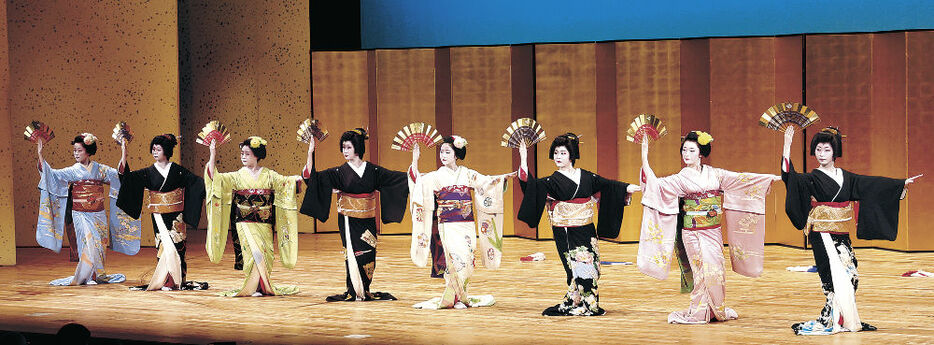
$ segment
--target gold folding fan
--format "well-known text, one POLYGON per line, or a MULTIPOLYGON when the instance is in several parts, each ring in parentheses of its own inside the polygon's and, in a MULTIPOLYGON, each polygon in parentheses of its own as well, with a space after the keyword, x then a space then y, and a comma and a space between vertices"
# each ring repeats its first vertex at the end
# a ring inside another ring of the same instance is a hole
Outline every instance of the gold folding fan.
POLYGON ((546 134, 541 125, 531 118, 520 118, 510 124, 506 129, 502 137, 501 147, 520 148, 520 143, 524 142, 526 147, 530 147, 546 138, 546 134))
POLYGON ((650 114, 640 114, 636 116, 628 129, 626 139, 631 142, 641 144, 643 139, 647 137, 653 140, 657 140, 668 133, 666 127, 662 124, 660 119, 654 115, 650 114))
POLYGON ((762 114, 759 120, 759 124, 769 129, 783 132, 788 126, 795 125, 802 129, 810 125, 819 120, 818 114, 805 105, 797 103, 780 103, 769 108, 762 114))
POLYGON ((297 132, 297 140, 307 144, 313 139, 315 139, 320 142, 326 139, 328 135, 328 131, 322 128, 320 119, 305 119, 300 125, 297 132))
POLYGON ((113 132, 112 137, 118 145, 121 144, 121 141, 124 140, 128 143, 133 140, 133 133, 125 122, 121 121, 116 124, 113 132))
POLYGON ((38 140, 42 140, 45 144, 55 137, 54 133, 49 126, 39 121, 33 121, 28 125, 26 126, 24 134, 26 140, 36 143, 38 140))
POLYGON ((210 146, 211 142, 218 141, 217 145, 221 145, 230 141, 230 137, 229 130, 217 120, 212 120, 204 126, 200 133, 198 133, 198 138, 196 138, 196 142, 206 146, 210 146))
POLYGON ((440 143, 443 139, 440 133, 429 124, 421 122, 415 122, 404 126, 396 135, 393 139, 391 149, 403 151, 411 151, 416 144, 420 142, 426 145, 426 147, 431 147, 440 143))

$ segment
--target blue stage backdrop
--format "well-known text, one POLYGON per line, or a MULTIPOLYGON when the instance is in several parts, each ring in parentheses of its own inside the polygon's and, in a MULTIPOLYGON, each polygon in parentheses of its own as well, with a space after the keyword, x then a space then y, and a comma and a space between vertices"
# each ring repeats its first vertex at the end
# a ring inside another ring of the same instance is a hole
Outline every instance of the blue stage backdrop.
POLYGON ((696 0, 600 0, 578 1, 556 0, 480 0, 464 1, 442 0, 361 0, 361 21, 362 45, 363 49, 516 44, 554 42, 576 42, 707 37, 765 36, 810 33, 840 33, 922 29, 934 29, 934 0, 887 1, 881 0, 757 0, 749 1, 727 0, 700 1, 696 0))

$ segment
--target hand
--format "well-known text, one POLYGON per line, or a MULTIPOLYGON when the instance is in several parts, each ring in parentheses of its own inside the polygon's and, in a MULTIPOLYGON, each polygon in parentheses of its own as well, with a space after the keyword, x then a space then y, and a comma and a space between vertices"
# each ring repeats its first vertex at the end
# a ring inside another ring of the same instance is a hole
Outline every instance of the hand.
POLYGON ((919 178, 923 176, 923 174, 919 174, 919 175, 914 176, 905 180, 905 185, 907 185, 913 183, 915 179, 919 178))
POLYGON ((784 140, 787 144, 792 142, 795 131, 794 125, 790 125, 785 129, 784 134, 784 140))
POLYGON ((315 141, 316 141, 313 137, 309 142, 309 146, 308 153, 310 154, 314 152, 316 144, 315 141))
POLYGON ((626 189, 627 191, 627 193, 641 192, 641 188, 639 185, 629 184, 626 189))
POLYGON ((212 140, 209 146, 209 151, 211 156, 215 156, 216 152, 216 140, 212 140))
POLYGON ((514 171, 504 175, 504 178, 512 178, 517 176, 518 175, 518 171, 514 171))
POLYGON ((417 164, 418 161, 420 157, 420 146, 416 143, 415 143, 412 150, 412 160, 413 164, 417 164))
POLYGON ((772 181, 778 181, 782 180, 782 177, 779 175, 773 175, 772 177, 772 181))
POLYGON ((42 154, 43 146, 43 140, 40 138, 41 139, 37 140, 37 153, 41 155, 42 154))
POLYGON ((122 156, 126 157, 126 140, 125 138, 121 138, 121 148, 122 156))

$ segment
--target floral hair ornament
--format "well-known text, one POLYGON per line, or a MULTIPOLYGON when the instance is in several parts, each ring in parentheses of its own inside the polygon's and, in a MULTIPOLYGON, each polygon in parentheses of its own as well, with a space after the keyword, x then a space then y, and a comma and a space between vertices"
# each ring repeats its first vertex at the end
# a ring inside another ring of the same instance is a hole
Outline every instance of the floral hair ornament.
POLYGON ((457 148, 458 149, 464 149, 464 147, 466 147, 468 143, 466 139, 460 136, 454 135, 452 135, 453 141, 453 146, 457 148))
POLYGON ((693 131, 697 134, 698 138, 698 144, 703 145, 707 145, 711 143, 714 139, 710 134, 702 131, 693 131))
POLYGON ((249 146, 254 149, 258 148, 262 145, 263 146, 267 145, 267 141, 264 139, 258 136, 253 136, 249 137, 250 141, 249 146))
POLYGON ((97 142, 97 137, 90 133, 85 132, 80 135, 83 137, 83 141, 85 145, 91 145, 97 142))

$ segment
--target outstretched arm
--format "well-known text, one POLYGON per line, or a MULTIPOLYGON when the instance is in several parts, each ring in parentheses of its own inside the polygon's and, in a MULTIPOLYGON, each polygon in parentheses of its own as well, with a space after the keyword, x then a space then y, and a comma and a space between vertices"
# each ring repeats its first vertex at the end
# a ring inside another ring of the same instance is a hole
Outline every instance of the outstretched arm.
POLYGON ((212 178, 215 174, 216 149, 216 139, 209 144, 210 155, 209 159, 206 165, 207 174, 209 175, 208 177, 212 178))
POLYGON ((42 173, 42 168, 44 160, 42 153, 43 147, 43 141, 44 140, 41 139, 37 140, 37 150, 38 160, 37 167, 40 173, 41 171, 42 173))
POLYGON ((642 160, 642 171, 646 176, 646 178, 654 178, 656 177, 653 170, 651 168, 648 160, 649 146, 647 138, 644 137, 641 144, 642 146, 641 154, 642 160))
POLYGON ((118 164, 117 171, 118 169, 119 174, 123 174, 125 173, 126 159, 127 155, 126 150, 126 140, 125 138, 121 140, 121 158, 118 164))

